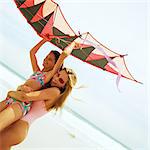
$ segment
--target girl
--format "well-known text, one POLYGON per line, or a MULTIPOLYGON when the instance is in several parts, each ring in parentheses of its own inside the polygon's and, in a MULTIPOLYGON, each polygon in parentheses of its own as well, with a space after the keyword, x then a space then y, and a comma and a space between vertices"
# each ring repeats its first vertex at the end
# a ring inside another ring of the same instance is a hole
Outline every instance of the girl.
MULTIPOLYGON (((13 123, 14 122, 19 119, 26 114, 27 114, 30 109, 33 100, 35 99, 31 98, 30 101, 25 95, 25 93, 21 92, 22 91, 26 91, 26 89, 28 89, 27 91, 34 91, 40 88, 46 83, 48 83, 50 80, 59 69, 62 64, 62 63, 65 58, 65 57, 69 55, 76 44, 75 42, 72 42, 62 53, 59 58, 52 71, 35 73, 31 78, 26 81, 25 84, 19 87, 18 90, 20 90, 21 96, 21 99, 23 96, 23 102, 17 97, 16 99, 14 95, 10 94, 15 92, 8 92, 8 96, 5 101, 8 107, 9 105, 10 107, 3 108, 3 107, 1 108, 0 119, 0 131, 1 131, 6 127, 13 123)), ((33 71, 37 70, 39 69, 35 67, 35 68, 33 67, 33 71)), ((54 94, 54 97, 60 92, 54 94)), ((63 81, 62 79, 62 83, 65 83, 64 79, 63 81)), ((38 93, 34 92, 36 93, 34 94, 40 94, 38 93)), ((32 59, 31 57, 31 61, 32 63, 32 59)), ((53 93, 51 93, 52 95, 53 96, 53 93)), ((59 85, 58 88, 60 88, 59 85)), ((64 74, 66 73, 61 73, 64 74)), ((4 103, 3 101, 2 104, 4 103)), ((54 83, 53 81, 52 83, 54 83)), ((29 96, 28 94, 27 96, 29 96)), ((55 98, 51 98, 53 99, 55 98)), ((19 94, 19 91, 18 92, 19 94)))

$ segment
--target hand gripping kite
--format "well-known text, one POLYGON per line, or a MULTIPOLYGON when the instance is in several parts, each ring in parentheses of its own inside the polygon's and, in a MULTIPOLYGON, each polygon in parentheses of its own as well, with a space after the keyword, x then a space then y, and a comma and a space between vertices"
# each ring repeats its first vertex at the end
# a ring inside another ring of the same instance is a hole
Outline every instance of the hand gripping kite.
POLYGON ((34 29, 40 37, 48 39, 50 43, 54 44, 56 46, 62 50, 75 40, 76 40, 76 42, 80 44, 79 47, 77 47, 73 50, 71 54, 75 57, 87 63, 104 70, 117 75, 118 76, 116 81, 118 86, 118 84, 121 77, 123 77, 137 82, 139 81, 135 80, 128 70, 125 63, 124 56, 114 52, 96 40, 89 32, 81 34, 79 32, 78 36, 72 29, 69 25, 64 17, 59 5, 52 0, 14 0, 18 8, 23 15, 26 19, 27 21, 34 29))

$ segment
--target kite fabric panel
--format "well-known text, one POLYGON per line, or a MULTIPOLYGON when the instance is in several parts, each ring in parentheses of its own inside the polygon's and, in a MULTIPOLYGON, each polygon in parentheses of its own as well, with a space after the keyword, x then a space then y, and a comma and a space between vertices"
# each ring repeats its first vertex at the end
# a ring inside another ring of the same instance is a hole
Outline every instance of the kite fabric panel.
POLYGON ((75 57, 89 64, 122 77, 138 82, 139 81, 135 80, 128 70, 125 63, 124 56, 126 55, 121 55, 114 52, 99 42, 88 32, 83 34, 78 33, 80 34, 77 35, 69 25, 64 17, 64 16, 58 4, 56 3, 52 0, 14 0, 18 8, 23 15, 26 19, 29 24, 30 24, 40 37, 45 38, 50 40, 48 41, 62 50, 75 40, 78 44, 79 42, 79 47, 75 47, 72 52, 71 54, 75 57))

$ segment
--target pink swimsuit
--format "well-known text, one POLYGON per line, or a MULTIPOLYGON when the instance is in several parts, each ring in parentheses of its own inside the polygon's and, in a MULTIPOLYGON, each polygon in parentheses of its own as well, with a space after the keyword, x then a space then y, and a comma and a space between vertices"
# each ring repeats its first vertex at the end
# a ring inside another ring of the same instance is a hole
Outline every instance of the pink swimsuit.
POLYGON ((41 101, 36 101, 32 102, 32 106, 30 110, 21 120, 23 120, 29 123, 29 125, 35 120, 38 118, 40 118, 41 117, 49 111, 46 110, 45 103, 42 99, 41 101))

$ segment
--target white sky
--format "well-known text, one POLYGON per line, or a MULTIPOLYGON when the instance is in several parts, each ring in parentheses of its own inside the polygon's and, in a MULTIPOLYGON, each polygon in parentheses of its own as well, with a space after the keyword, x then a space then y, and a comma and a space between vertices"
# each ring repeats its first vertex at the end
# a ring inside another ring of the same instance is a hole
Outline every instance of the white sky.
MULTIPOLYGON (((145 148, 146 142, 146 135, 148 131, 147 126, 147 114, 148 94, 147 88, 148 70, 147 31, 147 8, 146 1, 136 0, 112 1, 108 0, 103 1, 99 0, 75 0, 77 1, 58 0, 57 3, 59 3, 65 17, 76 33, 80 31, 81 33, 89 31, 96 39, 114 51, 123 54, 129 54, 125 58, 128 68, 132 75, 138 80, 144 83, 143 86, 132 81, 122 78, 119 87, 122 93, 119 93, 115 84, 116 76, 84 63, 72 57, 67 58, 66 65, 74 69, 78 75, 78 86, 83 85, 88 87, 84 89, 75 89, 71 96, 81 99, 83 102, 76 101, 71 98, 69 99, 68 104, 71 108, 80 114, 110 135, 129 147, 134 149, 137 148, 145 148)), ((31 74, 31 70, 29 58, 29 49, 36 44, 40 39, 31 27, 17 9, 13 1, 10 0, 0 1, 0 43, 1 47, 0 52, 0 59, 19 73, 26 77, 27 77, 31 74)), ((39 61, 40 62, 53 46, 47 43, 42 48, 38 55, 39 61)))

